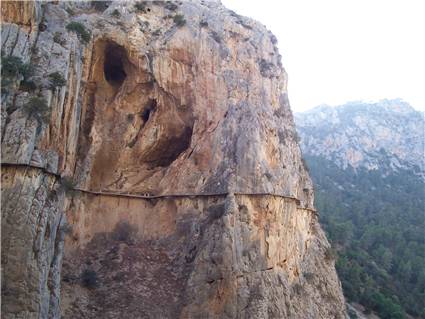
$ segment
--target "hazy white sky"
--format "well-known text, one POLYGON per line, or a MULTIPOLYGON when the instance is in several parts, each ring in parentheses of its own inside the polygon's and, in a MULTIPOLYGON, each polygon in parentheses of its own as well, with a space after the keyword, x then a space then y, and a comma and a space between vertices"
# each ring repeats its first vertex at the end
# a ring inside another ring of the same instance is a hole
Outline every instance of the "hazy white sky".
POLYGON ((242 15, 251 17, 261 22, 276 35, 283 65, 289 74, 288 90, 292 109, 296 111, 304 110, 323 103, 334 105, 353 100, 378 100, 384 98, 402 98, 418 109, 424 110, 425 106, 425 0, 221 0, 224 5, 242 15))

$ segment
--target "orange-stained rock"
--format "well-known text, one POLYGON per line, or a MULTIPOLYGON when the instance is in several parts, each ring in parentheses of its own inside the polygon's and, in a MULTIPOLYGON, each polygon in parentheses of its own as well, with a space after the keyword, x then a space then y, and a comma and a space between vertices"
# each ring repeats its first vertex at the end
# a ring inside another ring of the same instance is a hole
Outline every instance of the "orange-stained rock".
POLYGON ((344 300, 332 260, 327 260, 329 245, 314 214, 312 183, 303 164, 287 95, 287 76, 282 67, 274 36, 260 24, 229 11, 216 1, 184 2, 146 2, 144 6, 129 1, 107 3, 63 2, 27 4, 42 15, 42 28, 30 29, 23 27, 22 2, 3 10, 2 37, 7 34, 3 46, 7 55, 15 55, 37 67, 30 80, 18 75, 10 80, 2 95, 2 155, 3 193, 2 251, 3 291, 2 317, 7 318, 174 318, 345 318, 344 300), (43 96, 50 111, 45 122, 36 113, 28 113, 28 101, 35 96, 43 96), (89 43, 65 27, 72 21, 81 23, 92 34, 89 43), (54 87, 49 79, 53 72, 60 72, 67 85, 54 87), (25 84, 32 79, 37 87, 28 91, 25 84))
POLYGON ((37 15, 39 7, 35 3, 34 1, 1 1, 1 20, 3 24, 5 22, 10 23, 14 23, 22 26, 23 27, 32 27, 36 23, 37 15))

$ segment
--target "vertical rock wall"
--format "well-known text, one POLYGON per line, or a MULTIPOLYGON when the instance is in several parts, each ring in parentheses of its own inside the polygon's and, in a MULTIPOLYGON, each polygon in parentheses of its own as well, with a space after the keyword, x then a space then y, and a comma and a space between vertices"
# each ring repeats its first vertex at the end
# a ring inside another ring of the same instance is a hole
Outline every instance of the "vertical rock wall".
POLYGON ((78 86, 81 80, 81 58, 82 48, 77 39, 69 38, 65 48, 52 40, 57 29, 63 30, 65 22, 65 14, 55 15, 51 18, 51 30, 47 30, 46 16, 49 5, 30 1, 1 1, 2 25, 1 29, 2 67, 1 117, 2 163, 2 220, 1 224, 2 244, 2 318, 60 318, 60 286, 64 239, 68 227, 65 214, 66 201, 64 190, 59 186, 60 174, 71 174, 72 159, 66 159, 67 155, 75 152, 79 127, 78 86), (34 97, 40 97, 45 101, 50 111, 47 121, 42 121, 34 114, 29 115, 26 105, 34 97), (66 86, 53 90, 49 88, 48 75, 59 70, 66 80, 66 86), (25 79, 21 70, 17 72, 6 72, 7 63, 13 69, 23 65, 30 66, 33 70, 30 78, 25 79), (35 83, 36 87, 25 86, 27 80, 35 83))
POLYGON ((345 314, 344 301, 332 261, 326 257, 329 247, 314 213, 312 184, 302 162, 286 91, 286 74, 281 66, 275 38, 262 25, 229 11, 216 2, 157 2, 135 3, 130 1, 113 3, 67 2, 38 3, 30 2, 2 2, 2 51, 5 56, 16 56, 35 67, 30 77, 17 73, 2 90, 2 315, 6 318, 59 318, 99 318, 342 318, 345 314), (33 97, 43 98, 48 107, 47 121, 27 109, 33 97), (91 34, 90 41, 66 28, 70 22, 79 23, 91 34), (65 85, 53 86, 51 75, 57 71, 64 77, 65 85), (31 80, 36 84, 28 89, 31 80))

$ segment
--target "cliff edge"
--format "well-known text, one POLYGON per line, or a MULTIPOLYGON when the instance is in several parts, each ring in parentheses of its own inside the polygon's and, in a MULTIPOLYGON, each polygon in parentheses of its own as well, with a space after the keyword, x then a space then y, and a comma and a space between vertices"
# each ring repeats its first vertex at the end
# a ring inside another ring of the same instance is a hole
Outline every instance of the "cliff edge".
POLYGON ((287 95, 287 76, 281 65, 275 37, 259 23, 231 12, 215 1, 186 2, 60 2, 2 2, 2 257, 2 318, 345 318, 345 305, 329 245, 320 226, 313 205, 313 187, 301 157, 287 95))

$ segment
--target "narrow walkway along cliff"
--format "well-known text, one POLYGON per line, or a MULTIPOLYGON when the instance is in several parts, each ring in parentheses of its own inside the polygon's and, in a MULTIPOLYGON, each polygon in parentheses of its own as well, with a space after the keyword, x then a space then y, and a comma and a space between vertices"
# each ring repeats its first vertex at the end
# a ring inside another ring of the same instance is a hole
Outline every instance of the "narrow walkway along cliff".
POLYGON ((313 186, 302 160, 287 95, 287 79, 276 45, 276 38, 260 24, 226 9, 218 1, 88 2, 15 2, 2 1, 2 89, 1 93, 2 189, 2 318, 346 318, 345 304, 329 245, 319 224, 313 205, 313 186))

